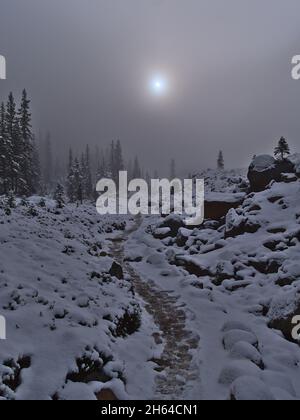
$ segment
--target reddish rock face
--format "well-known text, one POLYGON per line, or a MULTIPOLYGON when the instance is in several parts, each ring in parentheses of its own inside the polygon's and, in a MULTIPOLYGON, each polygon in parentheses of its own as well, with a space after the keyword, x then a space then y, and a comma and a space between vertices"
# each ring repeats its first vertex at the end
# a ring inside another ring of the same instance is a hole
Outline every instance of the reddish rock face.
POLYGON ((232 208, 237 208, 242 203, 240 202, 235 202, 237 203, 232 202, 210 201, 206 201, 205 204, 205 219, 219 220, 227 215, 228 211, 232 208))
POLYGON ((238 208, 243 202, 246 195, 242 193, 240 194, 216 193, 218 194, 207 195, 205 201, 205 219, 219 220, 226 216, 229 210, 233 208, 238 208))
POLYGON ((248 175, 249 183, 250 181, 251 191, 255 192, 259 192, 265 190, 269 184, 273 181, 280 182, 285 180, 283 174, 295 174, 296 170, 295 165, 288 159, 281 161, 276 160, 270 156, 266 155, 264 156, 259 156, 254 159, 249 168, 248 175))
POLYGON ((102 389, 96 396, 98 401, 111 401, 118 400, 118 399, 115 394, 114 394, 112 390, 108 389, 102 389))

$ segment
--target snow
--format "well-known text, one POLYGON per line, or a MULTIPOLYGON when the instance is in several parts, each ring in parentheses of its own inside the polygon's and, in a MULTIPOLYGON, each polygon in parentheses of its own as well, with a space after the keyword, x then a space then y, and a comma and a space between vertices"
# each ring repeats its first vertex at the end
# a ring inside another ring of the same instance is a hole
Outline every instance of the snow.
POLYGON ((218 171, 210 169, 198 172, 194 177, 200 179, 205 179, 205 194, 210 200, 210 197, 217 198, 227 193, 230 195, 235 194, 240 194, 246 189, 248 185, 248 181, 246 175, 247 171, 243 169, 228 170, 218 171))
POLYGON ((168 236, 170 234, 171 230, 171 229, 167 227, 165 228, 159 228, 155 229, 155 230, 154 234, 159 238, 160 238, 164 239, 163 238, 168 236))
POLYGON ((29 201, 35 208, 38 214, 35 218, 28 216, 27 208, 19 204, 9 217, 0 208, 1 231, 0 235, 1 269, 0 286, 0 310, 7 322, 7 340, 1 342, 0 361, 0 372, 5 384, 1 386, 1 395, 7 398, 48 400, 57 394, 62 398, 79 398, 95 399, 95 395, 90 389, 88 384, 74 383, 66 379, 70 372, 77 371, 76 360, 86 354, 86 349, 90 348, 89 357, 91 361, 96 358, 119 387, 119 394, 128 398, 123 382, 118 378, 122 376, 123 362, 117 368, 102 359, 114 359, 115 355, 112 346, 116 339, 112 334, 125 311, 135 312, 139 305, 132 292, 130 283, 125 280, 118 280, 107 275, 113 260, 108 256, 109 252, 107 238, 113 235, 112 221, 98 216, 95 209, 89 204, 78 208, 70 205, 57 213, 53 201, 47 201, 45 208, 38 207, 39 199, 35 198, 29 201), (15 375, 13 370, 8 367, 10 359, 16 361, 25 356, 29 358, 29 366, 21 370, 21 385, 15 389, 10 389, 5 378, 15 375), (95 243, 100 243, 107 256, 94 256, 89 252, 95 243))
POLYGON ((250 343, 242 341, 238 341, 232 348, 230 354, 231 358, 236 359, 244 359, 249 360, 259 366, 263 364, 262 357, 258 350, 250 343))
MULTIPOLYGON (((9 216, 0 208, 0 315, 6 316, 8 340, 0 342, 0 397, 7 399, 95 399, 101 390, 110 389, 119 399, 130 400, 148 399, 245 400, 300 400, 300 346, 286 336, 286 331, 273 329, 278 320, 284 320, 288 330, 290 318, 300 309, 300 219, 300 180, 272 184, 265 191, 249 194, 243 190, 245 180, 242 172, 220 172, 206 171, 206 183, 213 197, 239 197, 242 203, 221 220, 209 220, 196 229, 184 229, 179 217, 162 218, 153 216, 133 220, 126 217, 100 217, 93 206, 85 204, 79 207, 69 205, 58 212, 53 201, 46 199, 46 207, 40 207, 40 196, 29 201, 36 212, 29 211, 19 200, 9 216), (126 316, 137 318, 141 322, 132 333, 123 335, 115 333, 126 316), (122 264, 124 279, 119 279, 108 274, 114 261, 122 264), (14 390, 11 381, 19 375, 20 385, 14 390), (176 220, 171 227, 165 224, 176 220)), ((271 165, 271 159, 261 157, 256 159, 256 167, 261 170, 271 165)))
POLYGON ((298 153, 291 155, 287 158, 294 164, 295 167, 295 170, 297 174, 300 174, 300 154, 298 153))
POLYGON ((160 268, 146 266, 144 262, 135 265, 136 270, 146 279, 153 282, 164 290, 173 290, 179 297, 177 303, 188 307, 187 329, 200 335, 201 346, 193 356, 194 363, 200 365, 201 376, 190 384, 189 397, 194 395, 198 399, 228 399, 234 389, 237 399, 274 399, 300 399, 300 347, 286 340, 281 333, 269 327, 270 320, 289 315, 297 308, 298 296, 299 266, 297 262, 300 256, 299 227, 300 204, 299 199, 300 186, 299 181, 288 183, 274 183, 268 190, 254 194, 250 194, 239 208, 231 210, 227 218, 227 223, 236 227, 242 222, 248 226, 257 226, 256 229, 225 239, 226 226, 219 223, 199 229, 190 230, 187 242, 184 246, 178 246, 175 238, 167 244, 144 235, 145 226, 158 224, 155 219, 148 218, 130 243, 134 242, 142 247, 146 259, 149 252, 152 256, 154 248, 160 257, 160 268), (177 272, 177 276, 161 277, 162 268, 161 255, 165 255, 165 270, 171 265, 177 272), (279 279, 292 278, 292 283, 283 287, 278 284, 279 279), (273 385, 268 377, 278 378, 273 385), (251 382, 240 378, 253 378, 251 382))
POLYGON ((299 286, 291 289, 282 291, 272 298, 269 311, 268 316, 270 320, 274 320, 280 318, 287 318, 297 310, 300 306, 300 284, 299 286))
POLYGON ((231 387, 231 391, 232 399, 239 401, 271 401, 275 400, 274 396, 267 387, 260 379, 249 376, 241 376, 233 383, 231 387))
POLYGON ((222 385, 230 385, 236 380, 241 377, 246 376, 250 376, 257 377, 259 374, 259 368, 254 364, 247 360, 237 360, 228 363, 223 369, 220 376, 219 381, 222 385))
POLYGON ((245 217, 238 215, 235 209, 230 209, 226 217, 226 231, 230 231, 229 232, 236 228, 240 227, 244 222, 245 224, 245 217))
POLYGON ((251 165, 254 171, 255 170, 257 172, 263 172, 269 169, 271 169, 275 167, 276 160, 271 156, 269 155, 261 155, 254 158, 251 165))
POLYGON ((240 330, 231 330, 225 334, 223 339, 224 347, 227 350, 232 350, 232 349, 236 344, 240 342, 244 342, 249 344, 253 346, 257 346, 258 342, 257 341, 257 337, 253 334, 252 333, 240 330))

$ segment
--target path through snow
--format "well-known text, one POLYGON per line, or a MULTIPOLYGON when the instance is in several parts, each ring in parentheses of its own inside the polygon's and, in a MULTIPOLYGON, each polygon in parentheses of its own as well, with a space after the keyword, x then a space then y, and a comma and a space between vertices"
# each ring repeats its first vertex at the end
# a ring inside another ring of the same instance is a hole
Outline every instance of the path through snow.
POLYGON ((192 365, 192 358, 191 351, 197 349, 199 344, 199 339, 191 332, 186 329, 186 320, 185 305, 178 305, 178 297, 174 296, 174 291, 169 291, 161 289, 152 281, 144 281, 129 262, 125 261, 125 245, 131 235, 139 229, 142 223, 142 219, 138 219, 136 223, 132 229, 127 231, 122 235, 112 240, 112 244, 111 248, 112 256, 122 267, 125 273, 131 277, 135 290, 145 303, 145 307, 147 311, 152 317, 160 332, 153 337, 158 345, 163 343, 164 348, 160 358, 152 360, 157 364, 156 370, 158 373, 156 380, 155 398, 160 399, 178 399, 182 398, 186 384, 199 378, 199 373, 192 365))

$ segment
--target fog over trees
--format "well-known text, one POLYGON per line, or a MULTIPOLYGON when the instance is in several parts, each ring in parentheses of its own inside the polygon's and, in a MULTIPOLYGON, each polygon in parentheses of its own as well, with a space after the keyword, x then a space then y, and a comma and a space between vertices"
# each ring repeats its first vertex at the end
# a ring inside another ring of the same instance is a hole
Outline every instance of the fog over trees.
MULTIPOLYGON (((135 155, 126 160, 121 140, 113 140, 108 144, 103 143, 91 148, 88 143, 88 139, 84 139, 82 150, 75 149, 71 147, 66 152, 65 145, 59 148, 49 132, 40 133, 36 139, 32 125, 31 102, 24 88, 18 105, 13 93, 9 94, 7 101, 2 101, 0 109, 0 194, 26 197, 37 194, 56 196, 61 206, 66 198, 71 202, 81 202, 96 199, 96 182, 102 178, 111 178, 118 184, 119 171, 127 171, 129 180, 136 178, 145 178, 149 183, 151 178, 159 178, 158 172, 151 169, 143 169, 139 156, 135 155)), ((176 164, 173 158, 170 168, 170 175, 173 179, 176 174, 176 164)))

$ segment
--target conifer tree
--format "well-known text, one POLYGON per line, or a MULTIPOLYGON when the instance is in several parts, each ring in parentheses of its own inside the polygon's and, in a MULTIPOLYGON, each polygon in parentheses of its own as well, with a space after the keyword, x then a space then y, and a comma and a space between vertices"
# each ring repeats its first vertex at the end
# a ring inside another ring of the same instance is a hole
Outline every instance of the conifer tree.
POLYGON ((41 190, 41 170, 39 152, 35 139, 33 135, 32 142, 32 157, 31 166, 32 164, 31 172, 31 176, 32 178, 31 183, 32 189, 32 193, 35 194, 39 193, 41 190))
POLYGON ((11 161, 11 155, 12 151, 10 149, 10 145, 8 141, 7 135, 6 124, 6 112, 4 103, 2 103, 0 110, 0 194, 7 194, 9 190, 10 183, 9 174, 9 156, 11 161))
POLYGON ((284 160, 286 155, 287 156, 290 155, 290 149, 287 140, 283 137, 280 138, 278 145, 275 149, 275 157, 277 157, 279 156, 281 160, 284 160))
POLYGON ((52 147, 51 136, 49 132, 48 132, 46 136, 46 138, 44 146, 44 181, 46 185, 46 187, 51 188, 53 180, 53 156, 52 147))
POLYGON ((129 160, 129 161, 127 165, 128 177, 128 181, 131 181, 133 178, 133 164, 132 160, 129 160))
POLYGON ((174 159, 172 159, 170 166, 170 179, 172 180, 176 178, 176 163, 174 159))
POLYGON ((223 153, 221 150, 219 153, 217 164, 219 170, 223 171, 225 167, 225 165, 223 153))
POLYGON ((20 108, 18 112, 19 125, 20 141, 19 147, 20 169, 20 177, 21 177, 19 189, 19 193, 22 195, 28 195, 33 193, 35 189, 34 183, 37 181, 36 178, 37 174, 35 172, 33 158, 34 160, 33 140, 33 136, 31 122, 30 104, 30 100, 28 99, 26 90, 23 90, 20 108))
POLYGON ((12 93, 10 93, 6 107, 5 121, 7 137, 7 152, 6 157, 8 169, 7 175, 9 179, 9 190, 12 191, 17 192, 17 184, 18 176, 20 173, 20 168, 19 161, 20 157, 19 142, 19 132, 17 116, 16 108, 16 104, 12 93))
POLYGON ((65 203, 64 189, 62 185, 59 183, 58 183, 55 190, 54 197, 55 200, 57 204, 57 208, 61 209, 64 207, 65 203))
POLYGON ((133 169, 133 178, 136 179, 140 179, 142 176, 142 172, 139 162, 138 157, 135 157, 133 169))
POLYGON ((20 106, 18 110, 13 94, 10 93, 6 106, 2 103, 0 111, 0 192, 6 194, 11 191, 15 194, 27 196, 38 191, 39 187, 39 181, 38 152, 35 146, 31 123, 30 100, 28 99, 26 90, 23 90, 20 106))
POLYGON ((115 145, 114 141, 112 141, 110 151, 110 166, 109 164, 110 172, 110 178, 112 179, 116 179, 115 161, 115 145))
POLYGON ((74 169, 73 152, 71 148, 69 151, 68 170, 66 183, 67 189, 67 195, 70 201, 70 202, 74 202, 76 198, 75 190, 75 186, 74 184, 75 180, 74 175, 74 169))
POLYGON ((74 186, 75 198, 77 202, 83 203, 83 179, 81 167, 78 159, 76 158, 74 163, 73 170, 74 176, 73 174, 74 180, 74 186))
POLYGON ((125 167, 124 164, 122 148, 121 143, 119 140, 116 145, 114 153, 115 153, 114 163, 115 165, 115 175, 116 179, 114 179, 118 182, 119 177, 119 173, 120 171, 124 171, 125 167))
POLYGON ((93 196, 93 187, 92 182, 91 167, 90 150, 88 145, 87 145, 83 162, 83 179, 84 187, 83 185, 84 190, 84 194, 87 199, 91 199, 93 196))

